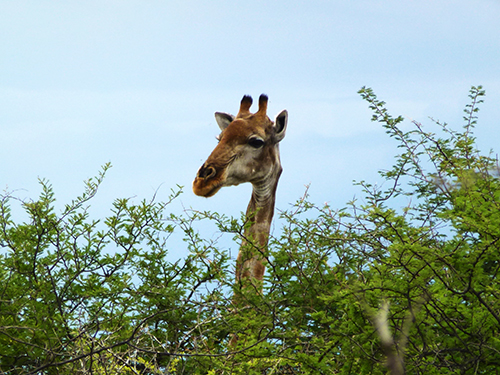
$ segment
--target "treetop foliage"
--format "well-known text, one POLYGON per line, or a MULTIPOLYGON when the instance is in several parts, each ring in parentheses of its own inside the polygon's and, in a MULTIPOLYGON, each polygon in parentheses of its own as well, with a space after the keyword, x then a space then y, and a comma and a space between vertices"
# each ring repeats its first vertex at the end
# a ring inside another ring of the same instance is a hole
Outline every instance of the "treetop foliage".
POLYGON ((241 242, 247 220, 230 218, 213 212, 188 211, 178 214, 170 212, 170 204, 182 191, 173 191, 168 201, 116 199, 107 218, 91 219, 88 209, 110 165, 105 165, 97 177, 86 182, 84 193, 59 212, 54 209, 55 194, 49 182, 41 180, 42 193, 36 201, 20 201, 11 193, 0 194, 0 374, 387 374, 493 374, 500 366, 500 240, 500 186, 498 162, 492 155, 483 155, 476 147, 473 131, 485 92, 481 86, 471 88, 461 130, 433 120, 441 135, 431 133, 415 120, 410 131, 402 130, 403 117, 393 117, 369 87, 358 91, 373 111, 373 121, 381 124, 400 150, 391 169, 380 172, 384 188, 364 181, 358 183, 364 197, 339 209, 310 202, 306 193, 291 209, 280 213, 283 225, 266 248, 267 270, 262 294, 234 282, 234 260, 213 241, 202 238, 196 228, 199 220, 215 221, 220 231, 231 233, 241 242), (182 232, 188 256, 174 262, 168 257, 172 232, 182 232), (29 219, 16 223, 11 214, 12 204, 21 204, 29 219), (232 334, 238 334, 238 344, 233 347, 228 344, 232 334))

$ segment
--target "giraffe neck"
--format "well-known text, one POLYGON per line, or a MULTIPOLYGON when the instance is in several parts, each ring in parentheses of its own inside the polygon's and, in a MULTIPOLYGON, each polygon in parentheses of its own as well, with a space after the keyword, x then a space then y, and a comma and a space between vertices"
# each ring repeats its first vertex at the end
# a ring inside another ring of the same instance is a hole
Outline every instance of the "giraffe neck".
POLYGON ((236 280, 247 278, 255 279, 262 282, 265 269, 265 252, 268 241, 272 219, 274 214, 276 191, 279 178, 281 174, 281 167, 278 163, 279 167, 274 174, 274 178, 271 179, 267 178, 259 182, 254 182, 253 185, 252 195, 248 206, 246 216, 251 224, 246 228, 245 233, 238 256, 236 270, 236 280))

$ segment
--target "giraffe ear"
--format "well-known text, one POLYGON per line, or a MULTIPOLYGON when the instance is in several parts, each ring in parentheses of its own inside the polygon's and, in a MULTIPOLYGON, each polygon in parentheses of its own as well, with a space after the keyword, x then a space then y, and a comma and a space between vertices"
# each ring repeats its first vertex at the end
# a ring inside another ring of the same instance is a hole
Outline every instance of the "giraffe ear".
POLYGON ((215 115, 216 120, 219 126, 222 131, 226 129, 230 123, 234 120, 235 117, 233 115, 226 113, 220 112, 216 112, 215 115))
POLYGON ((280 142, 285 136, 288 118, 288 114, 287 110, 282 110, 276 117, 274 128, 275 128, 275 137, 276 143, 280 142))

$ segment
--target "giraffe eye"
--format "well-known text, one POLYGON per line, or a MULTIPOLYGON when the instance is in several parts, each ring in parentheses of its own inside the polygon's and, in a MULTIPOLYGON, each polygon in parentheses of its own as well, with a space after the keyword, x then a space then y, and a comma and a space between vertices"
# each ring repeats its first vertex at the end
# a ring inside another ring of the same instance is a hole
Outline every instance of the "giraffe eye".
POLYGON ((253 137, 255 138, 251 138, 248 140, 248 144, 252 147, 256 149, 261 148, 264 144, 265 143, 262 139, 253 137))

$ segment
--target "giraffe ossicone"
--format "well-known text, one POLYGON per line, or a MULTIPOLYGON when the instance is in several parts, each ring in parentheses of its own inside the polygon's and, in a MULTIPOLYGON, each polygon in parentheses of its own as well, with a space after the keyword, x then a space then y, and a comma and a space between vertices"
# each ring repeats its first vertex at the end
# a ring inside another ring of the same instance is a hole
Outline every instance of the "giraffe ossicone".
POLYGON ((275 200, 278 181, 282 171, 279 149, 279 143, 285 136, 288 118, 288 114, 286 110, 281 111, 276 117, 274 123, 267 115, 268 96, 262 94, 259 98, 259 108, 257 112, 251 114, 252 97, 245 95, 240 102, 240 108, 236 116, 220 112, 215 113, 216 120, 221 130, 216 147, 199 170, 193 183, 193 190, 196 195, 207 197, 214 196, 223 186, 232 186, 247 182, 251 183, 253 187, 252 193, 247 210, 247 218, 250 222, 250 226, 245 230, 245 237, 253 241, 257 246, 253 251, 246 250, 246 239, 242 244, 238 255, 236 269, 236 281, 246 278, 262 281, 265 269, 265 258, 262 252, 267 245, 271 223, 274 213, 275 200))

